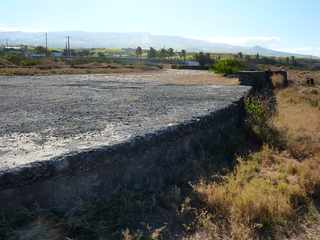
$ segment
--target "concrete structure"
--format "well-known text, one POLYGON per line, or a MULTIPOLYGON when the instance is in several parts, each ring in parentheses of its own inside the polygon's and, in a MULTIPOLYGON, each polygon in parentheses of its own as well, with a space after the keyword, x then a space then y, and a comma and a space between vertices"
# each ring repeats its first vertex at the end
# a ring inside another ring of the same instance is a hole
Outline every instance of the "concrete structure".
POLYGON ((75 207, 82 202, 100 198, 108 198, 115 192, 127 189, 150 191, 155 192, 166 186, 194 180, 198 174, 195 163, 203 161, 210 151, 213 157, 211 165, 216 163, 215 154, 228 147, 236 136, 235 132, 242 131, 243 112, 242 99, 249 94, 251 87, 241 86, 182 86, 163 84, 146 75, 133 75, 54 76, 46 77, 0 77, 0 156, 0 207, 14 207, 23 206, 30 207, 37 205, 43 208, 57 208, 65 210, 75 207))
POLYGON ((239 80, 241 85, 249 86, 253 86, 254 89, 259 90, 266 88, 271 89, 273 86, 272 77, 276 75, 280 75, 282 78, 282 86, 284 87, 288 86, 288 79, 287 72, 282 70, 278 71, 274 71, 268 70, 270 71, 242 71, 237 74, 239 76, 239 80))
POLYGON ((253 86, 254 89, 259 90, 265 88, 265 87, 270 88, 272 87, 272 83, 271 79, 267 73, 268 72, 262 71, 242 71, 237 74, 239 76, 239 80, 241 85, 249 86, 253 86))
POLYGON ((52 57, 58 58, 63 57, 63 52, 57 51, 52 51, 51 54, 52 57))
POLYGON ((274 71, 275 70, 271 71, 272 70, 268 71, 271 72, 271 75, 281 75, 283 77, 284 81, 284 82, 288 82, 288 75, 286 71, 282 70, 274 71))

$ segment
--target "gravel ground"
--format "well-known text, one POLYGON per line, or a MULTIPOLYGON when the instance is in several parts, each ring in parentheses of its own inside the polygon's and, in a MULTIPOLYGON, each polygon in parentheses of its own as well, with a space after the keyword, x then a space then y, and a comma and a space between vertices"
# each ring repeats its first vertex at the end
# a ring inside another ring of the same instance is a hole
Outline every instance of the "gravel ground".
MULTIPOLYGON (((55 156, 71 151, 118 143, 135 136, 143 135, 171 125, 177 124, 222 108, 239 99, 248 91, 248 87, 234 86, 202 85, 209 82, 214 85, 214 77, 207 72, 168 70, 166 71, 138 74, 88 75, 77 75, 18 77, 0 77, 0 170, 10 168, 35 161, 47 160, 55 156), (201 85, 196 85, 198 80, 201 85)), ((217 79, 217 83, 221 84, 221 79, 217 79)))

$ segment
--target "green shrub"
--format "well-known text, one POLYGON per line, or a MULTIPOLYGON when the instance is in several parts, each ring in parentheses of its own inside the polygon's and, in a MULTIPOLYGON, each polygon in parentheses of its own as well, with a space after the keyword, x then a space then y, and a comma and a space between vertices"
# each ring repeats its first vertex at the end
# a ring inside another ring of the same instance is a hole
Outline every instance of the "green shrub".
POLYGON ((245 109, 247 114, 248 120, 251 124, 262 126, 266 124, 269 117, 270 117, 267 110, 266 103, 264 103, 261 99, 252 97, 250 98, 245 99, 245 109))
POLYGON ((25 59, 21 61, 20 64, 22 66, 34 66, 39 64, 40 62, 37 60, 35 60, 25 59))
POLYGON ((250 97, 245 99, 246 121, 247 126, 249 130, 254 135, 256 139, 263 143, 267 144, 277 149, 283 149, 286 147, 287 143, 285 132, 276 129, 272 120, 272 112, 270 109, 270 101, 261 99, 258 97, 250 97))
POLYGON ((20 65, 21 61, 22 61, 26 58, 23 55, 19 54, 8 54, 4 56, 5 59, 11 63, 16 65, 20 65))
POLYGON ((233 74, 240 71, 240 70, 244 69, 244 65, 240 61, 232 59, 221 59, 223 60, 219 60, 213 67, 212 70, 217 73, 228 74, 233 74))

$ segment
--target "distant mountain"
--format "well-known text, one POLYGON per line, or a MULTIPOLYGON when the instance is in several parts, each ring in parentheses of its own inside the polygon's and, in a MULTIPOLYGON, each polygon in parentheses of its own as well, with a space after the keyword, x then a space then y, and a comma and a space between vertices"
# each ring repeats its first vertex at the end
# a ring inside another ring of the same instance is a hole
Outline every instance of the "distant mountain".
MULTIPOLYGON (((135 48, 138 46, 145 48, 153 47, 158 49, 164 47, 168 48, 170 47, 178 50, 181 49, 185 49, 188 51, 199 51, 221 53, 235 53, 242 52, 246 54, 258 54, 266 56, 284 56, 311 57, 309 56, 277 51, 258 46, 252 47, 245 47, 237 46, 221 43, 213 43, 205 41, 175 36, 153 35, 149 33, 118 33, 96 32, 89 32, 73 31, 71 32, 52 32, 48 33, 48 41, 49 47, 58 48, 65 48, 65 40, 67 35, 71 36, 71 46, 74 48, 135 48)), ((0 41, 8 40, 10 44, 17 45, 21 44, 37 46, 38 45, 45 45, 44 33, 20 32, 0 32, 0 41)))

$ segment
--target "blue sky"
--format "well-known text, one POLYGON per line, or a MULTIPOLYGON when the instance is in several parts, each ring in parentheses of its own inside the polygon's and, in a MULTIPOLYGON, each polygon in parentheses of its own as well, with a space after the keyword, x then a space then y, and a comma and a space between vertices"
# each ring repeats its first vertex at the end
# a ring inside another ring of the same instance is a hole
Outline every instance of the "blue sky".
POLYGON ((45 0, 0 0, 0 30, 45 31, 60 31, 71 30, 117 32, 149 32, 155 34, 184 36, 216 42, 223 42, 238 45, 259 45, 270 48, 295 52, 320 55, 320 33, 319 29, 320 17, 320 0, 314 0, 177 0, 45 0))

